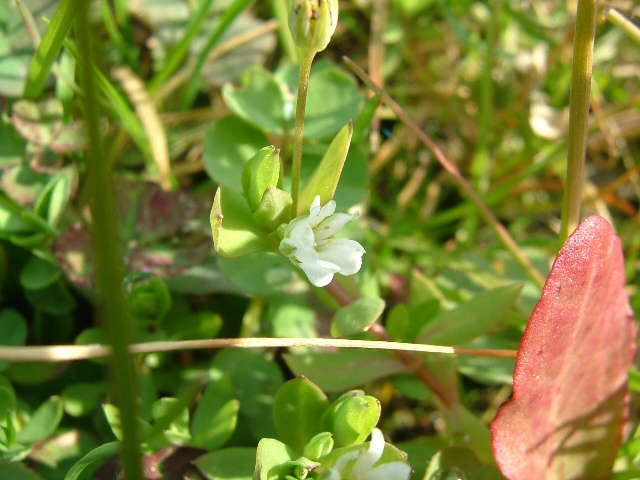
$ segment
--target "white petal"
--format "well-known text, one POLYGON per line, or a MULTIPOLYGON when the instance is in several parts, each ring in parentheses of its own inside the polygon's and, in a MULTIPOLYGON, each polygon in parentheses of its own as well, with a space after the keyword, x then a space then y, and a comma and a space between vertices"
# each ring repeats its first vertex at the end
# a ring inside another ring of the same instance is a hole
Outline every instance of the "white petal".
MULTIPOLYGON (((336 206, 336 201, 331 200, 318 210, 316 207, 314 210, 313 205, 309 216, 309 221, 310 225, 314 228, 326 218, 330 216, 335 212, 336 206)), ((319 196, 315 196, 318 200, 318 206, 319 204, 319 196)), ((315 205, 315 199, 314 202, 315 205)))
POLYGON ((284 234, 285 237, 293 238, 306 237, 314 237, 312 229, 308 222, 308 218, 306 217, 299 217, 293 220, 286 228, 284 234))
POLYGON ((331 239, 324 245, 318 249, 318 255, 321 260, 329 262, 338 266, 342 275, 352 275, 358 272, 362 265, 362 256, 365 252, 364 248, 357 242, 352 240, 340 238, 341 239, 331 239))
POLYGON ((329 284, 333 278, 334 273, 338 272, 338 268, 334 265, 330 264, 321 265, 320 262, 309 262, 311 263, 304 262, 299 265, 306 275, 312 284, 318 287, 323 287, 329 284), (326 268, 326 265, 330 265, 334 268, 326 268))
POLYGON ((313 221, 316 222, 321 209, 320 200, 320 196, 316 195, 310 207, 310 212, 308 218, 313 221))
POLYGON ((362 453, 357 459, 352 471, 353 475, 360 478, 365 478, 364 476, 381 457, 384 449, 385 443, 382 432, 378 429, 374 428, 371 434, 371 439, 369 447, 367 451, 362 453))
POLYGON ((323 240, 333 236, 343 228, 353 217, 353 215, 342 213, 337 213, 326 218, 315 227, 314 235, 315 235, 317 241, 323 240))
POLYGON ((352 450, 340 456, 337 460, 333 468, 341 473, 345 468, 349 462, 359 457, 362 451, 358 450, 352 450))
POLYGON ((374 468, 365 473, 361 480, 404 480, 408 479, 413 469, 408 464, 401 462, 391 462, 389 463, 385 463, 374 468))
POLYGON ((311 258, 304 254, 306 252, 313 255, 312 259, 316 259, 318 256, 315 250, 315 239, 311 227, 305 222, 296 222, 292 227, 288 233, 280 243, 279 247, 281 252, 287 256, 292 257, 296 257, 299 261, 303 261, 300 257, 304 256, 311 261, 311 258))

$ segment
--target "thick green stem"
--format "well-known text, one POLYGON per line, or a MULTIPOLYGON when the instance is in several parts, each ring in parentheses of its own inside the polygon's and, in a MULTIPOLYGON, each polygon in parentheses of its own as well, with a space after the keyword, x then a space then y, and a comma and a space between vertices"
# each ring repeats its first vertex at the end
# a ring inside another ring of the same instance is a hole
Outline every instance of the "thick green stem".
POLYGON ((295 218, 299 214, 298 209, 299 188, 302 157, 305 112, 306 108, 307 94, 312 62, 316 52, 301 50, 300 60, 299 81, 296 109, 296 115, 294 137, 293 159, 292 164, 291 190, 292 200, 291 219, 295 218))
POLYGON ((596 5, 595 0, 578 0, 575 33, 569 107, 569 130, 567 164, 567 180, 564 194, 560 240, 563 244, 579 223, 583 189, 584 171, 591 88, 594 43, 596 20, 596 5))
POLYGON ((93 73, 92 31, 88 19, 88 1, 82 1, 77 11, 75 30, 77 47, 83 68, 79 69, 80 80, 84 93, 84 117, 88 140, 88 148, 85 157, 90 204, 93 222, 92 231, 97 286, 100 293, 100 314, 113 354, 111 358, 110 369, 114 400, 120 411, 123 437, 122 460, 127 480, 141 480, 141 456, 139 442, 134 368, 129 349, 132 337, 129 318, 126 313, 122 291, 122 262, 118 247, 118 237, 115 207, 109 179, 109 170, 101 140, 96 82, 93 73))

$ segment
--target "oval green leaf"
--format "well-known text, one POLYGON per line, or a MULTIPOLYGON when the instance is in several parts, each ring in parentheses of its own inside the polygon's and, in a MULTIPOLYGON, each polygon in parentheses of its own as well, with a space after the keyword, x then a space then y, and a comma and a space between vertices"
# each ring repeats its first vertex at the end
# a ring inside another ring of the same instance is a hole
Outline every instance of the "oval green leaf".
POLYGON ((331 335, 338 338, 354 335, 367 331, 373 325, 383 312, 385 305, 384 299, 376 298, 361 298, 338 310, 334 316, 331 326, 331 335))

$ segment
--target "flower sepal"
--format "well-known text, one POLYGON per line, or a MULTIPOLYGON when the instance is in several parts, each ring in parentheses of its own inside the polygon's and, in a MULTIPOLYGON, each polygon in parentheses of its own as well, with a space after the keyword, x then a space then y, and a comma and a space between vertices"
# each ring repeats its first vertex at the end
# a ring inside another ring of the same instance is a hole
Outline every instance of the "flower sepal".
POLYGON ((253 218, 257 224, 267 232, 271 233, 277 230, 279 226, 288 221, 290 216, 292 201, 291 194, 275 187, 267 187, 260 203, 253 214, 253 218))
POLYGON ((269 237, 256 223, 244 197, 238 192, 230 188, 222 186, 216 191, 210 217, 214 247, 217 253, 224 258, 234 258, 256 252, 274 250, 274 245, 269 237))

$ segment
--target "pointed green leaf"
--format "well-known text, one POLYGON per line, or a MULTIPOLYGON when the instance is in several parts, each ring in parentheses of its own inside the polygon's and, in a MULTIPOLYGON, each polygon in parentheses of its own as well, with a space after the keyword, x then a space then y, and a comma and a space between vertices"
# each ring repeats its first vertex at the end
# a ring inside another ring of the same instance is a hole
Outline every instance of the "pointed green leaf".
POLYGON ((417 338, 418 343, 441 345, 458 345, 466 343, 486 333, 498 323, 513 306, 520 294, 523 284, 514 284, 505 287, 501 287, 481 293, 454 309, 443 312, 427 324, 421 331, 417 338))
POLYGON ((353 130, 353 124, 350 122, 340 130, 330 145, 317 168, 310 179, 301 191, 297 215, 303 215, 308 209, 316 195, 320 195, 321 205, 325 204, 333 198, 338 184, 349 148, 353 130))
POLYGON ((354 124, 353 142, 357 143, 364 138, 369 131, 371 127, 372 120, 379 107, 381 98, 381 94, 376 94, 367 101, 362 109, 354 124))
POLYGON ((295 375, 304 375, 309 378, 325 392, 336 392, 355 387, 376 379, 385 377, 394 373, 405 371, 406 367, 390 352, 383 351, 343 349, 333 353, 316 353, 300 355, 285 354, 284 359, 295 375), (350 368, 345 368, 346 364, 350 368))
POLYGON ((455 445, 461 445, 469 447, 478 457, 483 462, 489 464, 495 464, 491 443, 491 435, 488 427, 481 420, 462 405, 458 403, 443 410, 442 414, 445 421, 447 431, 451 443, 455 445))
POLYGON ((25 445, 29 445, 44 439, 52 434, 58 426, 63 414, 63 403, 61 397, 51 397, 38 407, 30 419, 20 432, 18 432, 16 439, 17 442, 25 445))
POLYGON ((76 480, 87 466, 94 462, 111 457, 119 453, 121 446, 121 442, 111 442, 99 446, 88 453, 74 464, 64 477, 64 480, 76 480))

